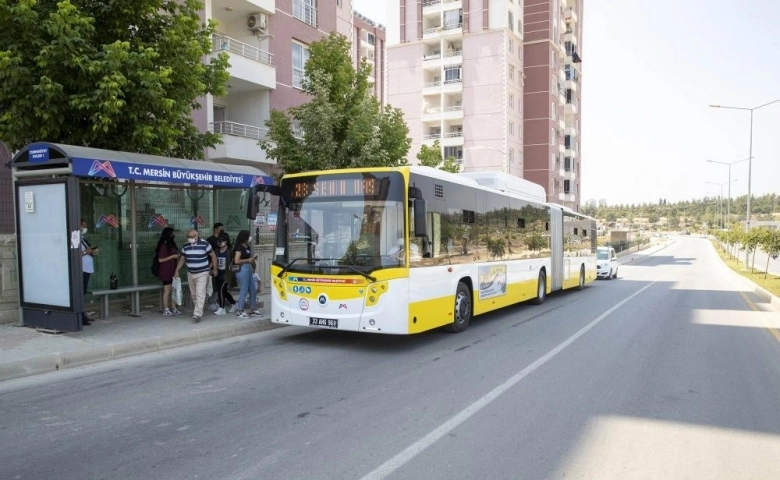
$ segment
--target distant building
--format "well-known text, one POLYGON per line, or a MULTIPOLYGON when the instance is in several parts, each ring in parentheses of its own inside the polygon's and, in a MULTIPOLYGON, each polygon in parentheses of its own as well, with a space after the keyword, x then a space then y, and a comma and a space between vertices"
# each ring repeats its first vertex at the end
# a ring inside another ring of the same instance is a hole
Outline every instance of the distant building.
POLYGON ((411 162, 423 145, 431 145, 438 140, 444 157, 453 156, 466 171, 501 170, 544 186, 548 200, 579 210, 580 201, 580 50, 578 46, 582 31, 582 0, 540 0, 533 2, 506 0, 463 1, 441 0, 388 0, 387 102, 402 110, 412 137, 411 162))

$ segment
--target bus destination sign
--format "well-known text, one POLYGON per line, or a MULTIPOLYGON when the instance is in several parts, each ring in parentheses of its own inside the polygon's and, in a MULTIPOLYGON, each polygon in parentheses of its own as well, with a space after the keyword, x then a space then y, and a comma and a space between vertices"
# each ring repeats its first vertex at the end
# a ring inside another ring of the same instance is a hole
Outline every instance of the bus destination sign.
POLYGON ((378 195, 380 191, 380 179, 373 177, 360 177, 362 178, 339 179, 327 179, 313 180, 309 178, 299 179, 291 179, 291 193, 292 199, 303 199, 313 197, 343 197, 362 196, 373 197, 378 195))

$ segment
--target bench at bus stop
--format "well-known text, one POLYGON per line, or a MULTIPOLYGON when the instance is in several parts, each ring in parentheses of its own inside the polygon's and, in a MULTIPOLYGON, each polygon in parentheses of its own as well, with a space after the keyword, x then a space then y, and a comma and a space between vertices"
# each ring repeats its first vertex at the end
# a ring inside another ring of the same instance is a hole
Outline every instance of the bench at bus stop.
MULTIPOLYGON (((100 319, 104 320, 109 318, 109 301, 111 295, 131 293, 131 307, 130 316, 140 316, 140 309, 136 310, 140 303, 140 296, 141 292, 160 290, 160 304, 162 308, 162 294, 163 286, 159 283, 151 284, 123 287, 115 289, 103 289, 93 290, 89 292, 95 297, 100 299, 100 319)), ((182 282, 182 295, 183 305, 185 305, 189 296, 187 290, 188 281, 182 282)))

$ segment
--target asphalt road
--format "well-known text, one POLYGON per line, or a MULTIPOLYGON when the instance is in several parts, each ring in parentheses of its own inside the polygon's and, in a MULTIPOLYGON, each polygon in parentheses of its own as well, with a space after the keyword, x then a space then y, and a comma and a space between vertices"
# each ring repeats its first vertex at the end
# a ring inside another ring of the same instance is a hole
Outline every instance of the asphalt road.
POLYGON ((753 295, 722 266, 706 239, 683 238, 640 262, 621 266, 618 279, 593 283, 583 291, 551 295, 542 306, 522 305, 476 319, 464 334, 433 332, 411 337, 374 336, 290 328, 8 382, 0 383, 0 478, 5 479, 479 479, 767 479, 780 477, 780 333, 780 315, 753 295))

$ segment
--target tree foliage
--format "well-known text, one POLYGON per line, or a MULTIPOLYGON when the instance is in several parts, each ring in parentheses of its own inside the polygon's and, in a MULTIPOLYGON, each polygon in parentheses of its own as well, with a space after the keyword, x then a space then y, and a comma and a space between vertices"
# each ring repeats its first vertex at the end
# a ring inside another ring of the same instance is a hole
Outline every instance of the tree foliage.
POLYGON ((333 33, 310 45, 310 56, 305 66, 305 77, 302 83, 302 90, 312 97, 309 102, 284 112, 273 110, 267 123, 269 140, 260 143, 269 158, 276 160, 285 173, 294 173, 312 170, 377 166, 398 166, 406 164, 406 158, 411 142, 401 111, 388 105, 382 107, 374 95, 368 78, 371 71, 370 65, 364 60, 358 69, 354 69, 349 42, 343 35, 333 33), (300 128, 300 132, 293 132, 293 122, 300 128))
POLYGON ((423 144, 417 155, 418 160, 420 165, 434 168, 438 168, 445 171, 453 173, 458 173, 460 170, 460 166, 452 155, 446 158, 448 159, 443 159, 440 145, 438 140, 435 140, 432 146, 430 146, 423 144))
POLYGON ((222 95, 229 78, 227 54, 214 55, 207 64, 202 59, 210 53, 215 24, 204 25, 199 16, 204 4, 197 0, 0 0, 0 123, 0 136, 14 151, 36 140, 188 158, 202 158, 204 149, 219 143, 219 135, 199 132, 191 117, 193 109, 201 108, 197 100, 207 94, 222 95))
MULTIPOLYGON (((649 223, 656 223, 664 216, 669 228, 676 229, 680 227, 692 227, 702 228, 706 225, 711 226, 721 225, 721 218, 725 219, 725 226, 738 222, 744 222, 747 195, 731 198, 730 217, 720 211, 721 203, 718 199, 708 198, 676 202, 669 202, 663 199, 658 203, 628 204, 612 205, 608 206, 584 205, 582 211, 588 215, 609 223, 622 219, 647 218, 649 223)), ((780 195, 774 194, 767 194, 755 197, 751 200, 751 213, 754 220, 771 219, 773 213, 780 213, 780 195)), ((725 211, 728 207, 726 200, 722 200, 722 206, 725 211)))

